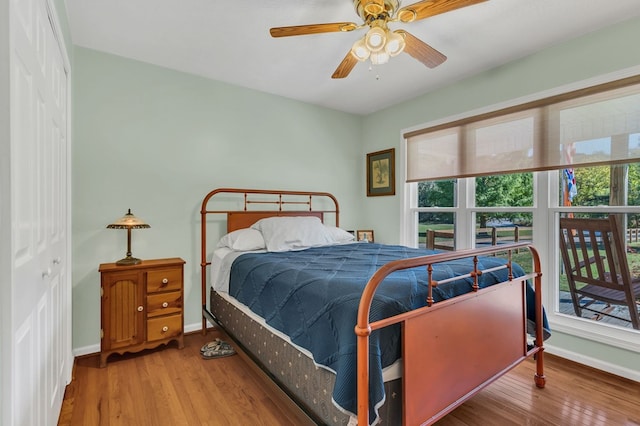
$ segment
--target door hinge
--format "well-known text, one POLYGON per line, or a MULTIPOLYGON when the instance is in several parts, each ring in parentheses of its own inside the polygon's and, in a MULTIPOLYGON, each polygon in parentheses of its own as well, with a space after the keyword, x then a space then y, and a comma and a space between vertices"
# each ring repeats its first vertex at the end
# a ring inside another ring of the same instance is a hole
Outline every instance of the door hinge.
POLYGON ((103 339, 104 337, 104 333, 103 329, 100 329, 100 338, 103 339))
POLYGON ((104 295, 104 289, 102 286, 100 289, 100 297, 103 297, 104 295))

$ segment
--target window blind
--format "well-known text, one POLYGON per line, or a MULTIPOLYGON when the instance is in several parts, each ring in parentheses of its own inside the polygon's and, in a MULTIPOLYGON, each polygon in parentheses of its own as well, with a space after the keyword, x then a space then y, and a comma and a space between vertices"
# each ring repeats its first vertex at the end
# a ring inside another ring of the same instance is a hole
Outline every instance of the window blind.
POLYGON ((407 182, 542 170, 601 164, 623 163, 640 160, 640 76, 626 79, 528 103, 439 126, 420 130, 405 134, 407 146, 407 182))

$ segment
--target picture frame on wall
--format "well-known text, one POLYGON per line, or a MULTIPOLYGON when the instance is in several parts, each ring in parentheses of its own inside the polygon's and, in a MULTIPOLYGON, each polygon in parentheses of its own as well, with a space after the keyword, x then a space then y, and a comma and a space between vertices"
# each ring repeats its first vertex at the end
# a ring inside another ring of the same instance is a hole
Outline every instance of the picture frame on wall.
POLYGON ((367 179, 367 196, 376 196, 395 195, 395 148, 392 148, 367 154, 367 165, 366 169, 367 179))
POLYGON ((368 243, 374 242, 374 231, 372 230, 358 230, 356 236, 356 240, 359 241, 366 242, 370 242, 368 243))

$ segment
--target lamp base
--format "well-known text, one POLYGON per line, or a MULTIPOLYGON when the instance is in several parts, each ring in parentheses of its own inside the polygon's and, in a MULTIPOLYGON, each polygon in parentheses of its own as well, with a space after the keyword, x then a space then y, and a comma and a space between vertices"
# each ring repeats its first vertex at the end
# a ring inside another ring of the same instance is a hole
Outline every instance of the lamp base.
POLYGON ((126 257, 122 259, 121 259, 116 262, 116 265, 121 266, 127 266, 140 264, 142 262, 141 259, 136 258, 129 256, 126 257))

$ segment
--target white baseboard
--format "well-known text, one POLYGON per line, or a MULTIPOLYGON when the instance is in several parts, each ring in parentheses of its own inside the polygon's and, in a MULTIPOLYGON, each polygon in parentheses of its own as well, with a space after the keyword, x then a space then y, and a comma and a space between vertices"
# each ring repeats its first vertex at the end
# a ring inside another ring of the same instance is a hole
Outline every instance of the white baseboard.
MULTIPOLYGON (((74 348, 72 351, 73 356, 76 357, 100 353, 100 344, 89 345, 84 347, 74 348)), ((201 331, 202 327, 201 321, 193 324, 185 325, 184 330, 185 333, 196 332, 201 331)), ((207 322, 207 327, 214 327, 214 325, 207 322)))
MULTIPOLYGON (((185 333, 196 332, 198 332, 202 330, 202 326, 201 322, 197 322, 199 323, 188 324, 190 325, 185 325, 184 330, 185 333)), ((211 322, 207 321, 207 328, 211 328, 216 326, 215 325, 210 323, 211 322)))
POLYGON ((86 355, 95 354, 100 352, 100 344, 98 343, 99 344, 91 345, 79 348, 74 348, 72 351, 74 357, 77 357, 86 355))
POLYGON ((570 351, 550 345, 544 344, 545 352, 594 368, 599 370, 625 378, 638 382, 640 382, 640 372, 636 370, 632 370, 600 359, 594 358, 578 353, 570 351))

